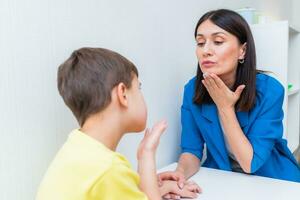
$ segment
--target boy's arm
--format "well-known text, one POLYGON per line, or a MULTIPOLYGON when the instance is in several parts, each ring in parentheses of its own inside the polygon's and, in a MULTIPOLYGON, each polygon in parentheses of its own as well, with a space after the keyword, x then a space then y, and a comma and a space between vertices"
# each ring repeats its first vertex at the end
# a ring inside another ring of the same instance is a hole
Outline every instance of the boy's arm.
POLYGON ((166 129, 167 125, 166 121, 162 121, 158 123, 150 130, 147 129, 145 132, 145 135, 139 146, 138 153, 137 152, 138 164, 138 172, 140 176, 140 187, 143 192, 148 196, 149 200, 161 200, 161 195, 158 184, 156 173, 156 168, 155 155, 156 151, 159 141, 161 135, 164 131, 166 129))
POLYGON ((140 189, 148 196, 149 200, 161 200, 161 195, 159 190, 158 183, 156 176, 155 156, 156 155, 154 155, 150 153, 146 153, 141 157, 144 157, 138 160, 138 172, 140 176, 140 189))

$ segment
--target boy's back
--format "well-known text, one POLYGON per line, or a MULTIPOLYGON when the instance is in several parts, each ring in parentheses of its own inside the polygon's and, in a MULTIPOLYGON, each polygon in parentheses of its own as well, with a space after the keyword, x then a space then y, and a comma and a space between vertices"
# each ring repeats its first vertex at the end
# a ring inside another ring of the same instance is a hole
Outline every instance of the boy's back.
POLYGON ((78 199, 83 200, 87 199, 91 200, 95 199, 99 200, 104 199, 147 199, 144 193, 141 192, 138 187, 139 178, 136 172, 133 171, 128 161, 120 154, 112 151, 99 142, 93 139, 89 136, 79 130, 74 130, 70 135, 68 139, 56 156, 49 168, 40 187, 36 200, 74 200, 78 199))

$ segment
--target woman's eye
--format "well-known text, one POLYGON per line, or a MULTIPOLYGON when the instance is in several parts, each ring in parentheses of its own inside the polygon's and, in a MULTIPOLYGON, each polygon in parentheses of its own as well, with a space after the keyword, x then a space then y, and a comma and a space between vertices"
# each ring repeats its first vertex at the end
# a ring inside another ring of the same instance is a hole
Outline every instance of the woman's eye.
POLYGON ((197 46, 202 47, 203 47, 205 43, 203 42, 199 42, 198 41, 197 46))
POLYGON ((217 45, 219 45, 223 44, 223 41, 215 41, 214 43, 217 45))

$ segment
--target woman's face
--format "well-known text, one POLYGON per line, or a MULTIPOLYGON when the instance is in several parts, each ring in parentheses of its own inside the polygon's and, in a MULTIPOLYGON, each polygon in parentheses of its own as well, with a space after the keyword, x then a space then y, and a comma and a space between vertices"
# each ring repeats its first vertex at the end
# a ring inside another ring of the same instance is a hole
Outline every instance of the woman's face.
POLYGON ((196 53, 201 71, 204 73, 213 73, 219 76, 221 79, 229 81, 234 81, 239 59, 244 59, 246 44, 241 45, 237 37, 221 28, 213 23, 209 20, 206 20, 198 27, 197 32, 196 40, 197 44, 196 53))

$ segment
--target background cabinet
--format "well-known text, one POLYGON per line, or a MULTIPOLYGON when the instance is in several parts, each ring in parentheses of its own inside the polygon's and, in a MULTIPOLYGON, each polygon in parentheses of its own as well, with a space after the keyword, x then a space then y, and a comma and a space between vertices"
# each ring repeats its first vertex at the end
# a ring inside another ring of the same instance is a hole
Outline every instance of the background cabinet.
POLYGON ((300 101, 299 96, 300 54, 300 39, 299 28, 295 27, 287 21, 278 21, 264 24, 255 24, 251 25, 256 47, 257 57, 257 68, 262 70, 271 71, 270 75, 275 77, 281 82, 285 89, 285 98, 283 107, 284 113, 284 135, 287 139, 289 148, 293 151, 299 146, 299 125, 300 121, 299 116, 300 109, 299 107, 300 101), (292 88, 288 89, 288 84, 292 84, 292 88))

